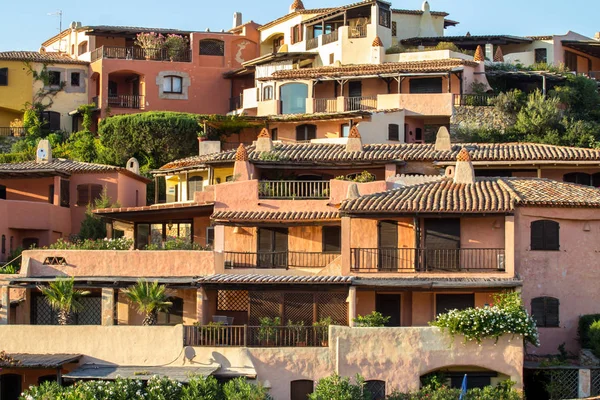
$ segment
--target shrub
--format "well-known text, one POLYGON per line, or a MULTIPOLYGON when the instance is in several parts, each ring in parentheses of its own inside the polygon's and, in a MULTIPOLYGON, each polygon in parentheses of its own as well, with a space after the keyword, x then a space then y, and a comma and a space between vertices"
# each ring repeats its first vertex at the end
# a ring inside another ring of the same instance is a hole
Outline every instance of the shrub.
POLYGON ((600 358, 600 320, 597 320, 590 325, 588 334, 589 334, 590 347, 596 356, 600 358))
POLYGON ((360 315, 354 318, 355 326, 360 327, 383 327, 388 322, 391 317, 387 316, 383 316, 380 312, 374 311, 372 313, 365 316, 360 315))
POLYGON ((181 394, 182 388, 182 384, 179 382, 166 377, 160 378, 156 376, 147 381, 146 394, 145 399, 150 400, 179 400, 181 394))
POLYGON ((226 400, 270 400, 271 398, 266 389, 260 385, 256 385, 249 383, 245 378, 242 377, 231 380, 223 385, 223 398, 226 400))
POLYGON ((517 115, 515 127, 521 133, 540 138, 543 138, 550 131, 556 130, 562 118, 562 112, 559 108, 559 101, 558 97, 553 97, 545 96, 538 90, 528 95, 527 102, 517 115))
POLYGON ((578 330, 579 341, 582 348, 591 348, 591 343, 589 335, 589 330, 591 325, 596 321, 600 320, 600 314, 590 314, 586 315, 582 315, 579 317, 578 330))
POLYGON ((524 307, 519 292, 507 292, 494 295, 494 304, 488 307, 480 308, 470 308, 463 310, 451 310, 438 316, 431 324, 449 332, 452 336, 459 334, 464 336, 466 341, 475 341, 480 342, 486 338, 492 338, 497 340, 502 336, 506 334, 522 335, 525 341, 534 345, 539 346, 538 332, 535 322, 524 307))
POLYGON ((517 114, 523 106, 525 104, 526 98, 525 94, 521 91, 517 89, 516 89, 498 94, 492 101, 492 103, 496 108, 499 112, 511 114, 517 114))
MULTIPOLYGON (((451 388, 439 381, 434 381, 424 386, 418 391, 410 393, 393 392, 386 400, 419 400, 423 399, 434 400, 459 400, 461 394, 461 390, 456 388, 451 388)), ((513 389, 515 382, 508 380, 499 383, 497 386, 487 386, 481 389, 477 388, 467 390, 464 400, 517 400, 522 399, 521 394, 513 389)))
POLYGON ((49 249, 70 250, 129 250, 133 245, 133 239, 124 238, 110 239, 102 239, 92 240, 88 239, 80 241, 69 242, 59 238, 55 243, 48 246, 49 249))
POLYGON ((180 400, 197 400, 201 399, 220 400, 222 399, 222 392, 221 387, 215 377, 211 376, 206 377, 202 376, 195 376, 190 378, 188 384, 182 387, 180 400))
POLYGON ((359 375, 356 376, 355 383, 352 383, 349 378, 335 374, 333 375, 319 380, 313 393, 309 397, 310 400, 371 400, 371 395, 364 387, 364 379, 359 375))
POLYGON ((347 176, 342 175, 340 176, 335 177, 335 180, 350 181, 359 183, 363 183, 375 181, 376 179, 375 175, 374 175, 369 172, 365 170, 359 174, 357 174, 354 178, 350 178, 347 176))
POLYGON ((43 383, 38 386, 31 386, 26 390, 24 392, 20 398, 22 400, 55 400, 63 398, 62 395, 64 390, 57 382, 53 381, 48 381, 43 383))

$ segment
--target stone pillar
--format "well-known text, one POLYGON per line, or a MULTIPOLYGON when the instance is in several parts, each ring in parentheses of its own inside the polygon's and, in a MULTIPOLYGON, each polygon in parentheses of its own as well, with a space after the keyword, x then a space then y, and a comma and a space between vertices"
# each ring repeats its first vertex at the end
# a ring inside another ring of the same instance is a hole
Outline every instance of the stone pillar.
POLYGON ((9 324, 10 314, 10 297, 9 292, 10 290, 8 286, 0 286, 0 325, 5 325, 9 324))
POLYGON ((341 274, 346 276, 351 274, 351 264, 352 260, 351 247, 351 218, 347 217, 341 217, 341 258, 342 262, 341 269, 341 274))
POLYGON ((354 319, 357 315, 356 312, 357 306, 356 308, 357 302, 356 287, 354 286, 350 286, 349 289, 347 301, 348 302, 349 324, 349 326, 353 327, 354 325, 354 319))
POLYGON ((587 398, 591 396, 591 369, 579 369, 578 374, 579 372, 578 387, 578 398, 587 398))
POLYGON ((102 313, 101 318, 103 326, 109 326, 114 325, 115 313, 115 302, 114 304, 115 288, 102 288, 101 293, 101 305, 102 313))
POLYGON ((206 325, 209 321, 208 320, 208 298, 204 289, 205 288, 201 287, 197 289, 196 298, 196 318, 198 322, 202 325, 206 325))

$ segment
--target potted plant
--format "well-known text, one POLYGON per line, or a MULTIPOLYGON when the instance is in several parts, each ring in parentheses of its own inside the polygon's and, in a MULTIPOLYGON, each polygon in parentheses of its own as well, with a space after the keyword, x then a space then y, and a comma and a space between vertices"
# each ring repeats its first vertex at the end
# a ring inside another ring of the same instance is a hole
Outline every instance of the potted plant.
POLYGON ((162 50, 164 46, 165 39, 163 35, 159 33, 151 32, 146 33, 140 33, 136 35, 135 45, 139 46, 143 49, 146 60, 154 59, 158 59, 162 50))
POLYGON ((384 327, 389 321, 391 317, 389 316, 384 316, 380 312, 374 311, 372 313, 364 316, 360 315, 353 319, 356 327, 384 327))
POLYGON ((269 318, 271 317, 264 317, 259 320, 260 325, 259 330, 259 334, 258 336, 262 346, 271 346, 275 342, 277 333, 277 327, 281 326, 281 318, 279 317, 269 318))
POLYGON ((323 318, 318 321, 313 323, 313 325, 316 329, 316 333, 317 339, 321 344, 321 346, 326 347, 328 346, 328 341, 329 327, 333 322, 332 318, 328 316, 328 317, 323 318))
POLYGON ((290 334, 296 346, 301 347, 306 347, 307 343, 306 341, 306 337, 304 334, 306 331, 304 324, 304 321, 299 321, 295 323, 291 320, 288 320, 287 325, 290 334))
POLYGON ((169 34, 164 41, 164 46, 171 61, 186 61, 186 52, 189 48, 189 42, 187 38, 180 35, 169 34))

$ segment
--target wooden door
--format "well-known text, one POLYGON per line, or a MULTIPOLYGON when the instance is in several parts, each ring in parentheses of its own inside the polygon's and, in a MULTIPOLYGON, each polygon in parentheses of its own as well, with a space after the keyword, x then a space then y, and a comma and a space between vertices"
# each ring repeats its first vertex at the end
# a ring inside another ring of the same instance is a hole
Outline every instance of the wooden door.
POLYGON ((386 325, 392 327, 397 327, 401 326, 401 294, 376 294, 376 311, 380 312, 383 316, 390 317, 390 319, 386 325))
POLYGON ((435 219, 431 218, 424 221, 425 235, 425 264, 428 270, 455 270, 460 268, 460 260, 459 256, 460 242, 460 218, 443 218, 435 219))
POLYGON ((378 241, 379 245, 378 250, 378 269, 384 271, 396 271, 398 268, 398 226, 396 221, 380 221, 378 225, 378 241))

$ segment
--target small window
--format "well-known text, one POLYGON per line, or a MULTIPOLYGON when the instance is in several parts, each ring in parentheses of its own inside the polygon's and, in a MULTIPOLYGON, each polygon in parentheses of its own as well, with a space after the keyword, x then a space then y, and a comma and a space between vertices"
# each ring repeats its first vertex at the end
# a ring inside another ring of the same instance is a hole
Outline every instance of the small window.
POLYGON ((303 124, 296 127, 296 140, 299 141, 307 141, 312 139, 316 139, 316 132, 317 128, 316 125, 307 124, 303 124))
POLYGON ((396 37, 397 35, 397 23, 396 21, 392 21, 391 25, 392 27, 392 37, 396 37))
POLYGON ((341 252, 341 226, 323 226, 322 230, 323 234, 323 240, 322 238, 323 248, 323 252, 337 253, 341 252))
POLYGON ((206 230, 206 246, 208 246, 212 247, 214 243, 214 227, 207 227, 206 230))
POLYGON ((1 253, 4 254, 6 253, 6 236, 4 235, 2 235, 1 242, 1 253))
POLYGON ((72 72, 71 75, 71 86, 75 87, 79 87, 80 85, 80 73, 78 72, 72 72))
POLYGON ((273 87, 272 85, 268 85, 263 88, 263 101, 272 100, 273 98, 273 87))
POLYGON ((53 204, 54 202, 54 200, 55 188, 53 184, 51 185, 49 185, 48 202, 48 203, 53 204))
POLYGON ((539 49, 535 49, 535 63, 546 63, 547 61, 547 49, 543 48, 537 48, 539 49))
POLYGON ((48 85, 51 86, 60 86, 61 82, 61 73, 58 71, 49 71, 48 74, 48 85))
POLYGON ((194 200, 194 196, 195 192, 201 192, 203 189, 203 177, 199 176, 193 176, 188 178, 188 199, 189 201, 194 200))
POLYGON ((390 28, 391 13, 390 10, 387 10, 380 8, 379 13, 379 25, 384 26, 382 27, 390 28))
POLYGON ((86 206, 89 204, 93 204, 93 202, 101 197, 103 189, 103 185, 93 184, 85 184, 77 186, 77 206, 86 206))
POLYGON ((12 255, 14 248, 14 236, 12 236, 10 237, 9 250, 12 255))
POLYGON ((295 380, 290 382, 290 400, 304 400, 308 399, 311 394, 313 393, 314 389, 314 382, 311 380, 295 380))
POLYGON ((82 42, 81 42, 78 47, 78 54, 80 55, 86 53, 88 50, 88 42, 86 41, 82 42))
POLYGON ((230 182, 234 181, 234 176, 232 175, 228 175, 230 176, 226 176, 226 182, 230 182))
POLYGON ((559 327, 559 301, 557 298, 549 297, 538 297, 531 300, 531 310, 532 316, 536 322, 536 327, 559 327))
POLYGON ((204 39, 200 41, 199 46, 200 48, 199 53, 200 55, 217 56, 224 56, 224 41, 216 39, 204 39))
POLYGON ((340 131, 341 137, 347 137, 349 136, 350 128, 350 124, 348 123, 344 123, 346 124, 341 124, 340 131))
POLYGON ((531 242, 530 244, 531 250, 535 250, 556 251, 560 249, 559 234, 560 226, 558 222, 549 220, 538 220, 531 223, 531 242))
POLYGON ((389 124, 388 127, 388 140, 397 141, 399 140, 399 125, 397 124, 389 124))
POLYGON ((163 93, 172 93, 181 94, 182 92, 182 78, 177 76, 165 76, 163 82, 163 93))
POLYGON ((274 128, 272 129, 271 130, 271 140, 278 140, 278 128, 274 128))
POLYGON ((8 68, 0 68, 0 86, 7 86, 8 84, 8 68))
POLYGON ((53 111, 44 111, 41 115, 45 128, 51 131, 56 131, 60 130, 61 126, 61 114, 57 112, 53 111))
POLYGON ((302 41, 302 25, 299 24, 294 26, 291 29, 291 43, 294 44, 302 41))
POLYGON ((371 400, 384 400, 386 397, 386 388, 385 381, 377 380, 366 380, 365 383, 365 388, 371 395, 371 400))
POLYGON ((563 175, 563 181, 566 182, 574 183, 588 186, 592 185, 591 175, 586 173, 575 172, 573 173, 568 173, 563 175))
POLYGON ((333 64, 335 60, 335 57, 334 53, 330 53, 329 58, 329 64, 333 64))

